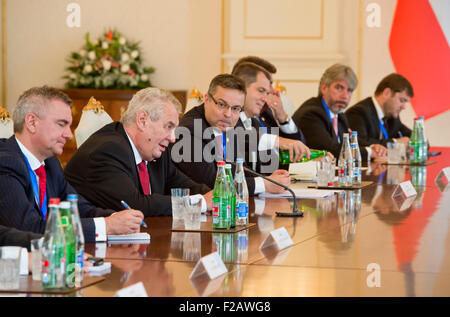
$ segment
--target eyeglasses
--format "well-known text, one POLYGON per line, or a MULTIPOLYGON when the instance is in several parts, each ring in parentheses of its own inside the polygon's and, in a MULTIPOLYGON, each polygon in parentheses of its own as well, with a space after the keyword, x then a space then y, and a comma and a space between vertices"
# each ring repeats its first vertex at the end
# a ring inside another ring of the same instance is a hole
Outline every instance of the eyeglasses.
POLYGON ((231 109, 231 112, 234 114, 238 114, 242 111, 242 107, 238 106, 231 106, 224 102, 220 101, 216 101, 212 95, 210 94, 208 94, 211 98, 214 103, 218 106, 220 110, 225 111, 229 109, 231 109))

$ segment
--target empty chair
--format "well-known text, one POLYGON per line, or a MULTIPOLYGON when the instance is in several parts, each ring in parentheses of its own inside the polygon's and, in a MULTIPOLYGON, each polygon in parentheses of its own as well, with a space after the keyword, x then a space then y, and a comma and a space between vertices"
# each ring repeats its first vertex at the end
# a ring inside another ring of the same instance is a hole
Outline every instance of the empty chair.
POLYGON ((13 129, 13 123, 11 118, 7 110, 4 108, 0 106, 0 138, 8 138, 12 136, 14 132, 13 129))
POLYGON ((106 113, 102 104, 93 97, 91 97, 87 105, 83 109, 81 117, 78 125, 74 132, 77 146, 78 149, 89 137, 92 134, 107 124, 113 122, 112 118, 106 113))

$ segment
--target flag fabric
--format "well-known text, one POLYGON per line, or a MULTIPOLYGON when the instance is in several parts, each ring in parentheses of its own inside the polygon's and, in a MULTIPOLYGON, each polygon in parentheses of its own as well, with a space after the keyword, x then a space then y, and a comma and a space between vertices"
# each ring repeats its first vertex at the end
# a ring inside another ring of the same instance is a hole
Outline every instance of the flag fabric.
POLYGON ((427 119, 438 115, 450 109, 450 95, 448 91, 450 87, 450 49, 441 24, 428 0, 398 0, 391 29, 389 44, 391 57, 396 71, 406 77, 413 84, 414 94, 411 104, 417 116, 422 115, 427 119))

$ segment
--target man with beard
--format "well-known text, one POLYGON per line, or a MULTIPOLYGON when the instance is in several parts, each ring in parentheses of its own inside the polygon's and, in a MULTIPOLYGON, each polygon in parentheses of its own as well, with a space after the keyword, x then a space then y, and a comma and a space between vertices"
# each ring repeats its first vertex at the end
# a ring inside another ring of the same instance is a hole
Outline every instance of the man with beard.
POLYGON ((413 88, 409 81, 401 75, 396 73, 392 73, 381 80, 376 89, 374 96, 366 98, 348 109, 345 114, 352 129, 358 131, 358 137, 361 144, 370 144, 377 143, 385 146, 389 142, 401 142, 408 143, 411 134, 411 130, 401 123, 399 116, 400 112, 405 109, 406 104, 413 95, 413 88))
MULTIPOLYGON (((350 67, 340 64, 334 64, 325 71, 320 81, 318 95, 317 97, 313 97, 304 102, 294 114, 293 119, 297 126, 301 126, 305 137, 307 146, 314 149, 324 149, 330 152, 337 158, 340 153, 343 134, 351 132, 347 119, 343 112, 348 105, 354 90, 357 86, 358 82, 356 75, 350 67)), ((373 158, 386 156, 387 151, 386 148, 378 144, 370 145, 371 151, 371 156, 373 158)), ((361 146, 361 153, 363 158, 367 158, 368 154, 367 150, 361 146)))

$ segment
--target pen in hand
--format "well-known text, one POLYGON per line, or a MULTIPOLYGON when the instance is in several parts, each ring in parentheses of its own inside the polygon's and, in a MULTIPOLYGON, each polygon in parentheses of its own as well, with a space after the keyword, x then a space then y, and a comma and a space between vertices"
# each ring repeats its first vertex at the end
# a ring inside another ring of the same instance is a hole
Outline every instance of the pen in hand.
MULTIPOLYGON (((127 209, 132 209, 126 202, 122 200, 121 202, 122 206, 123 206, 127 209)), ((148 228, 147 224, 143 221, 142 220, 142 224, 141 224, 144 228, 148 228)))

